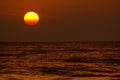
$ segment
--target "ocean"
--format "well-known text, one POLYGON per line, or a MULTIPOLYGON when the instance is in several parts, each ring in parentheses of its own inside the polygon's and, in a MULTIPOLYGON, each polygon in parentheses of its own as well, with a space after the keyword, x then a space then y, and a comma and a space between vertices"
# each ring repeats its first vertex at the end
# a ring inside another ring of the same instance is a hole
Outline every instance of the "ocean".
POLYGON ((1 42, 0 45, 0 80, 120 80, 120 42, 1 42))

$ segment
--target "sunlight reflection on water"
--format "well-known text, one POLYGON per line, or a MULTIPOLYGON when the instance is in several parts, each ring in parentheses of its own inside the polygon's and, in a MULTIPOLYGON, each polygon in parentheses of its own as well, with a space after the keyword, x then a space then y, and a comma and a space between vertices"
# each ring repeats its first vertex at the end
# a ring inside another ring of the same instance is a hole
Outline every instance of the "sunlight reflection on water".
POLYGON ((93 42, 89 43, 89 42, 84 43, 80 42, 73 42, 69 43, 1 43, 0 46, 0 80, 119 80, 120 78, 120 43, 116 42, 112 43, 107 43, 101 42, 103 43, 97 42, 93 42))

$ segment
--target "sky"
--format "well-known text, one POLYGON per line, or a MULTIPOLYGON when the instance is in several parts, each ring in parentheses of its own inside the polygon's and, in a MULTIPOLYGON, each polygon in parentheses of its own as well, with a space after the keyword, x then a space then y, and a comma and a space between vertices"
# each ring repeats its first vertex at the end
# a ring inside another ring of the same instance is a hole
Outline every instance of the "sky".
POLYGON ((17 42, 15 41, 22 42, 32 42, 37 41, 41 42, 52 41, 120 41, 120 0, 1 0, 0 3, 0 41, 3 42, 17 42), (24 14, 30 11, 34 11, 38 13, 40 18, 40 20, 38 24, 33 26, 26 25, 24 21, 24 14))

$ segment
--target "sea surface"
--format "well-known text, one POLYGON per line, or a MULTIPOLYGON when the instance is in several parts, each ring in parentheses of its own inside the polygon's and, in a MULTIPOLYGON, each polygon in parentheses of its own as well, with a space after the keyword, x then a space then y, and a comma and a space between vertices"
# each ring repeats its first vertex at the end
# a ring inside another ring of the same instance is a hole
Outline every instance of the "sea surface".
POLYGON ((0 80, 120 80, 120 42, 5 42, 1 42, 0 45, 0 80))

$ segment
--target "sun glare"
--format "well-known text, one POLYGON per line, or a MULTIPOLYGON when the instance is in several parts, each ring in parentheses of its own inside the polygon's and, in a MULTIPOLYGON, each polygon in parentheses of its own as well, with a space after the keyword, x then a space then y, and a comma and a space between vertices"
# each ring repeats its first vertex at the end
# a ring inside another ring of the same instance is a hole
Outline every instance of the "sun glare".
POLYGON ((27 12, 24 16, 24 20, 27 25, 36 25, 39 21, 39 15, 37 13, 33 12, 27 12))

